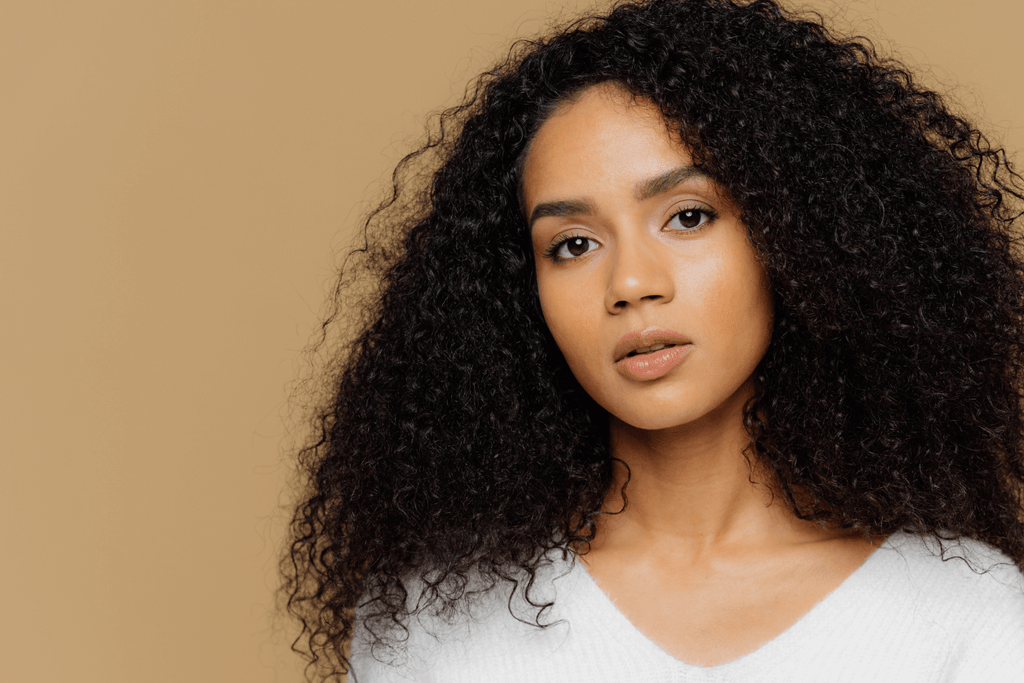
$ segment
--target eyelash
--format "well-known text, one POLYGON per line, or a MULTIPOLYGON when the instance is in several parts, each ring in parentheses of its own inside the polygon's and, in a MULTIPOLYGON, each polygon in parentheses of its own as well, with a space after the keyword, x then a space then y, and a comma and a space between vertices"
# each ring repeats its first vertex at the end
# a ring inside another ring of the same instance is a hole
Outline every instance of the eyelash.
MULTIPOLYGON (((684 227, 676 231, 690 233, 697 232, 713 221, 719 218, 719 214, 708 206, 690 206, 682 208, 670 217, 669 222, 686 213, 695 212, 704 215, 705 219, 699 224, 691 228, 684 227)), ((544 257, 556 263, 572 260, 585 256, 586 254, 574 257, 562 257, 558 253, 563 245, 575 239, 593 240, 580 233, 570 233, 551 245, 545 250, 544 257)))

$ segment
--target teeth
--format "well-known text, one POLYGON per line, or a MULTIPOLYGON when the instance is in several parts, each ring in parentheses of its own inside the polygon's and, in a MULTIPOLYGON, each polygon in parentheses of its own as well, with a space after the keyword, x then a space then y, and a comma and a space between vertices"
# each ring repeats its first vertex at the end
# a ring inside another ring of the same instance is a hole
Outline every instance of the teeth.
POLYGON ((671 344, 658 344, 648 347, 638 348, 629 355, 636 355, 650 353, 663 349, 670 346, 675 346, 671 344))

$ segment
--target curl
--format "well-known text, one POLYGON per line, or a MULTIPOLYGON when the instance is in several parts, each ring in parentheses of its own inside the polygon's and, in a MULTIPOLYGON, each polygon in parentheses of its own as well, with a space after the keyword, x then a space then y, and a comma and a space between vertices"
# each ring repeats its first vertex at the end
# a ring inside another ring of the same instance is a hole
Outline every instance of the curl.
POLYGON ((357 610, 379 644, 400 642, 408 617, 423 610, 452 614, 478 590, 524 590, 533 614, 516 615, 539 625, 547 603, 530 600, 533 576, 547 551, 577 552, 591 541, 613 473, 605 415, 576 383, 543 323, 519 194, 523 160, 532 136, 553 110, 592 84, 611 81, 659 107, 704 170, 732 194, 770 279, 776 311, 772 340, 758 370, 757 393, 745 410, 751 457, 774 475, 778 494, 803 518, 873 534, 942 532, 984 540, 1024 564, 1024 461, 1020 393, 1024 339, 1024 275, 1013 221, 1019 216, 1023 185, 1003 154, 897 63, 879 57, 868 40, 838 38, 817 22, 792 17, 770 1, 653 0, 618 6, 606 16, 584 18, 543 40, 516 43, 506 60, 481 77, 462 105, 441 114, 436 131, 396 169, 391 196, 365 221, 365 242, 346 262, 320 345, 342 350, 330 364, 313 438, 298 456, 304 479, 283 569, 288 608, 304 625, 298 646, 309 655, 311 676, 341 678, 357 610), (336 340, 327 331, 352 322, 336 340))

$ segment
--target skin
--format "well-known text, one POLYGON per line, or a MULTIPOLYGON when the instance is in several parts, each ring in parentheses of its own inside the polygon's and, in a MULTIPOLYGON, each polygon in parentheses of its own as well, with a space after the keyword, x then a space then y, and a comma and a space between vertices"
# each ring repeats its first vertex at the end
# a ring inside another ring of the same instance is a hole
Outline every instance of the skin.
MULTIPOLYGON (((637 628, 677 659, 704 667, 726 663, 755 650, 792 626, 863 563, 878 542, 800 521, 771 491, 771 481, 744 452, 749 440, 742 421, 743 404, 753 395, 751 376, 769 344, 773 311, 767 280, 730 194, 692 166, 690 155, 652 104, 632 98, 612 84, 593 86, 555 111, 537 132, 524 166, 523 195, 536 259, 538 288, 546 322, 580 385, 609 413, 612 454, 631 468, 627 505, 621 514, 603 516, 584 562, 591 576, 637 628), (677 349, 656 352, 681 360, 656 377, 639 377, 623 368, 623 349, 641 345, 659 330, 673 331, 677 349)), ((623 467, 604 502, 606 511, 622 511, 623 467)))

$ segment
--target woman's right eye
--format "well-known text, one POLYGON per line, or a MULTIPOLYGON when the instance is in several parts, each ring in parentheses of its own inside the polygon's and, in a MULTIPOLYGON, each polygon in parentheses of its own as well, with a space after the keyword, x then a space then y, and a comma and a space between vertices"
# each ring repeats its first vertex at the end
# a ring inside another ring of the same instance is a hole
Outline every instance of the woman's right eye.
POLYGON ((595 249, 598 245, 597 241, 581 236, 570 236, 565 239, 553 245, 549 250, 548 257, 555 261, 573 259, 583 255, 595 249))

